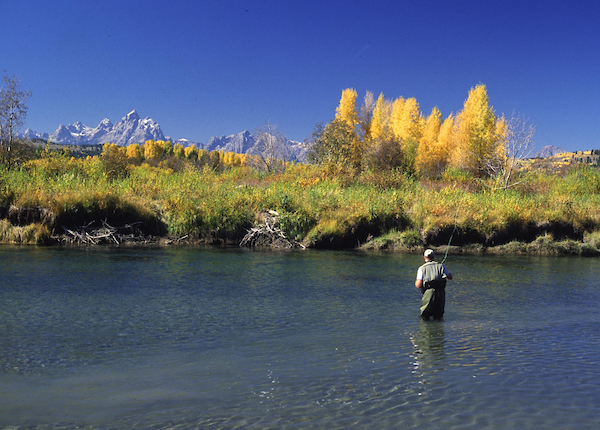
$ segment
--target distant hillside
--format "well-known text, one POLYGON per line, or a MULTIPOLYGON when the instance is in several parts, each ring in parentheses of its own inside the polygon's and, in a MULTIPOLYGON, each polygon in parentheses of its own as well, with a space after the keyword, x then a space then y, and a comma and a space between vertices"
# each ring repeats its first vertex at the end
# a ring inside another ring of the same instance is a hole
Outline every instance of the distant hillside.
POLYGON ((532 169, 541 168, 555 172, 559 172, 574 165, 585 164, 596 167, 600 167, 600 150, 593 150, 568 152, 556 147, 546 147, 538 153, 536 158, 530 158, 526 160, 522 160, 522 166, 532 169), (545 153, 546 148, 551 148, 545 153), (544 154, 553 154, 549 155, 544 156, 544 154))

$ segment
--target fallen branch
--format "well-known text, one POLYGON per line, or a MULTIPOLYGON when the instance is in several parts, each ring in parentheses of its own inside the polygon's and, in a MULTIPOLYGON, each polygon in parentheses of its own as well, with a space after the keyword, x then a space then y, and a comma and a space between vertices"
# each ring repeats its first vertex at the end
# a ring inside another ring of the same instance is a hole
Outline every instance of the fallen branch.
POLYGON ((275 211, 267 211, 261 214, 265 222, 250 229, 240 243, 240 247, 266 247, 287 249, 298 248, 305 248, 302 244, 296 241, 289 240, 278 226, 279 222, 279 214, 275 211))
POLYGON ((65 226, 61 226, 65 233, 65 235, 57 238, 58 240, 66 243, 91 245, 106 244, 114 244, 119 245, 125 242, 146 242, 147 238, 135 227, 142 222, 127 224, 119 228, 111 226, 104 220, 100 227, 92 227, 93 222, 83 226, 80 226, 75 229, 71 229, 65 226))

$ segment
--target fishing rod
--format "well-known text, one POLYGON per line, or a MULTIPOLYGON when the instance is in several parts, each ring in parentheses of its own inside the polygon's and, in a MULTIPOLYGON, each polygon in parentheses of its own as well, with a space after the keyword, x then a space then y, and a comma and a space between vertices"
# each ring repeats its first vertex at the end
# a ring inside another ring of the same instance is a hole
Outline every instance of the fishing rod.
POLYGON ((448 254, 450 245, 453 238, 453 236, 456 231, 457 226, 456 222, 455 222, 453 231, 452 231, 446 250, 445 255, 441 263, 442 265, 446 261, 448 254))
POLYGON ((442 265, 446 261, 448 254, 450 245, 454 235, 457 229, 457 226, 458 212, 460 208, 460 205, 459 205, 455 214, 454 219, 454 227, 449 239, 447 247, 445 253, 445 255, 441 263, 442 265))

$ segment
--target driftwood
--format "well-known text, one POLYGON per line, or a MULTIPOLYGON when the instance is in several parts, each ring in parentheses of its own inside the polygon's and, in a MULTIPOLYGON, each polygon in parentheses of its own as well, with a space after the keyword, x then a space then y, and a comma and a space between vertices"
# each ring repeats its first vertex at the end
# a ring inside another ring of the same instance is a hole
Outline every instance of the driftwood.
POLYGON ((272 210, 261 213, 264 222, 250 229, 240 243, 240 247, 265 247, 289 249, 296 248, 305 248, 302 244, 294 240, 291 240, 287 238, 282 230, 278 227, 279 221, 279 214, 275 211, 272 210))
POLYGON ((67 243, 84 244, 88 245, 109 244, 119 245, 125 242, 146 242, 147 240, 143 235, 139 233, 136 227, 140 222, 125 225, 117 228, 109 225, 106 221, 102 221, 101 226, 92 226, 93 222, 87 225, 72 229, 62 226, 65 235, 56 238, 60 241, 67 243))

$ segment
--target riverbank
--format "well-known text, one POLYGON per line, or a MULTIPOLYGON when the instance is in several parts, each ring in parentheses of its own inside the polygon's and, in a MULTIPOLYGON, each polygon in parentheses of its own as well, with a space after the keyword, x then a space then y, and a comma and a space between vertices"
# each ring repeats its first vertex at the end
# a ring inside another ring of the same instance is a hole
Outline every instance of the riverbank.
MULTIPOLYGON (((597 170, 587 166, 575 168, 561 176, 539 172, 525 173, 517 186, 499 190, 491 179, 486 181, 454 173, 436 181, 419 181, 398 171, 346 174, 308 165, 290 165, 283 172, 270 174, 245 166, 210 168, 176 160, 158 163, 125 163, 116 166, 102 157, 70 159, 55 156, 31 161, 19 169, 2 169, 0 179, 0 242, 43 245, 72 244, 78 234, 87 238, 85 229, 113 228, 114 232, 85 244, 140 245, 170 244, 238 246, 248 232, 265 225, 265 213, 276 214, 271 226, 281 232, 290 243, 306 248, 391 250, 413 252, 429 247, 445 250, 451 244, 450 252, 522 253, 596 255, 600 252, 600 175, 597 170)), ((268 239, 260 245, 270 246, 268 239)))

